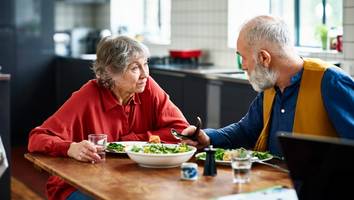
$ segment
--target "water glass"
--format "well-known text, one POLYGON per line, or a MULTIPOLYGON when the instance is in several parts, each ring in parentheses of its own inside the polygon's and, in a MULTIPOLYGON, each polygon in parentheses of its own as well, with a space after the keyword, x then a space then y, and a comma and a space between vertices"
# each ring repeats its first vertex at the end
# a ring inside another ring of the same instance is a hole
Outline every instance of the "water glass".
POLYGON ((106 156, 105 154, 105 150, 107 142, 107 135, 105 134, 89 134, 88 137, 88 141, 92 143, 96 146, 98 156, 99 155, 101 159, 100 162, 105 161, 106 156))
POLYGON ((233 182, 236 183, 248 183, 250 180, 251 171, 252 163, 252 159, 251 152, 244 149, 238 149, 233 152, 231 156, 231 163, 233 174, 233 182))

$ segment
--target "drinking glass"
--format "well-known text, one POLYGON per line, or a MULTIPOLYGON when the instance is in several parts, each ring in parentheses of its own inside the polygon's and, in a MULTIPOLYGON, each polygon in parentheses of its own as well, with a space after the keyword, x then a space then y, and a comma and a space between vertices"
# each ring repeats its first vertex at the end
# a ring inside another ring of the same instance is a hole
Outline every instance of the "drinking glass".
POLYGON ((252 160, 251 151, 250 151, 243 149, 239 149, 232 152, 231 157, 231 164, 233 172, 233 182, 236 183, 248 183, 250 180, 251 170, 252 164, 252 160))
POLYGON ((101 160, 98 161, 101 162, 105 161, 106 156, 105 154, 105 150, 107 142, 107 135, 105 134, 89 134, 88 137, 88 141, 92 143, 96 146, 98 156, 99 155, 101 159, 101 160))

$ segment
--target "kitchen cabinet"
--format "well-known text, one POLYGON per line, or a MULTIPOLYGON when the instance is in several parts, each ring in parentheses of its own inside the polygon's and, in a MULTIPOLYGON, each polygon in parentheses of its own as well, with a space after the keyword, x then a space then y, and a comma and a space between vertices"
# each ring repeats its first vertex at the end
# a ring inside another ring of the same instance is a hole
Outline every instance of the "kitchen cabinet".
MULTIPOLYGON (((70 3, 83 4, 87 3, 87 4, 102 3, 107 3, 110 1, 108 0, 61 0, 64 1, 66 3, 70 3)), ((58 1, 60 0, 56 0, 58 1)))
POLYGON ((154 69, 150 69, 150 74, 154 79, 165 91, 169 95, 171 100, 182 112, 186 118, 189 123, 194 124, 196 121, 196 117, 200 116, 204 122, 207 120, 206 109, 206 80, 186 73, 178 72, 173 72, 165 70, 154 69))
POLYGON ((10 95, 12 100, 10 109, 12 140, 13 145, 27 145, 28 139, 28 135, 29 131, 44 121, 53 111, 55 93, 54 88, 54 71, 51 67, 51 63, 54 57, 54 45, 53 41, 54 25, 54 0, 2 0, 0 11, 0 63, 3 73, 10 73, 12 78, 11 84, 10 95))
POLYGON ((246 83, 228 82, 224 81, 221 88, 220 101, 220 126, 222 127, 238 121, 246 114, 250 105, 257 94, 252 88, 250 84, 246 83))
POLYGON ((196 117, 199 116, 203 120, 204 124, 203 128, 205 128, 206 122, 208 121, 207 110, 207 81, 206 79, 194 76, 187 76, 184 80, 184 90, 183 109, 183 113, 188 121, 190 123, 194 125, 195 125, 196 121, 196 117))
POLYGON ((186 76, 184 73, 172 72, 160 70, 155 70, 151 69, 150 72, 151 77, 156 81, 169 96, 172 102, 182 111, 184 110, 184 103, 183 105, 184 99, 184 83, 183 83, 186 76))
POLYGON ((13 66, 15 66, 15 54, 16 54, 14 46, 15 46, 15 31, 11 28, 7 26, 0 26, 0 65, 2 69, 1 71, 4 73, 11 73, 12 75, 13 66))
POLYGON ((73 58, 63 57, 57 57, 55 62, 56 86, 56 104, 58 108, 70 97, 73 92, 81 88, 81 86, 89 80, 94 78, 94 74, 90 67, 94 64, 92 60, 86 60, 73 58))
POLYGON ((0 133, 3 144, 6 152, 6 156, 8 161, 9 166, 2 176, 0 178, 0 195, 1 199, 10 199, 10 192, 11 194, 10 187, 10 168, 11 162, 10 135, 10 77, 9 75, 1 74, 1 71, 0 74, 0 127, 0 133))
POLYGON ((0 13, 0 26, 14 25, 14 20, 13 16, 14 12, 14 1, 12 0, 1 0, 0 13))
POLYGON ((195 73, 199 70, 195 70, 194 73, 175 68, 166 68, 168 69, 150 67, 151 75, 170 96, 171 100, 180 108, 189 123, 194 124, 196 120, 196 116, 200 116, 204 123, 203 128, 211 127, 212 128, 217 128, 222 127, 234 122, 237 122, 246 114, 251 103, 257 94, 252 88, 250 84, 240 76, 231 78, 226 75, 220 76, 210 76, 210 74, 200 73, 195 73))

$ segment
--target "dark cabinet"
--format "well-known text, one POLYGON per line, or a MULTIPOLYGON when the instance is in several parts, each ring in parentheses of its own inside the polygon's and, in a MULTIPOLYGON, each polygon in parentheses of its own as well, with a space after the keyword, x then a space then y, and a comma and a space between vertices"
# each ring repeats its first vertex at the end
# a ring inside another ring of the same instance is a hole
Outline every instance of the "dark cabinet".
POLYGON ((252 88, 250 84, 233 82, 224 82, 221 88, 220 109, 220 126, 222 127, 238 121, 246 114, 250 105, 257 94, 252 88))
POLYGON ((206 80, 202 78, 190 75, 190 74, 179 72, 166 71, 166 70, 151 69, 151 75, 157 83, 161 86, 170 97, 171 101, 180 109, 186 118, 188 122, 192 124, 196 123, 196 117, 200 116, 204 122, 207 120, 206 107, 206 80))
POLYGON ((91 69, 93 62, 92 60, 87 60, 72 58, 61 57, 57 57, 55 62, 56 74, 56 101, 57 107, 61 106, 71 95, 75 91, 81 88, 81 86, 89 80, 94 78, 94 74, 91 69))
POLYGON ((13 25, 14 23, 14 1, 12 0, 3 0, 1 1, 0 12, 0 26, 7 25, 13 25))
POLYGON ((184 80, 186 76, 185 74, 176 72, 172 72, 160 70, 151 70, 150 74, 151 76, 169 96, 172 102, 183 112, 184 108, 184 80))
POLYGON ((203 128, 217 128, 225 126, 238 121, 246 114, 251 103, 257 94, 247 82, 227 81, 222 79, 210 79, 206 76, 202 74, 196 75, 192 73, 171 71, 162 69, 157 69, 151 68, 151 76, 154 78, 170 97, 173 102, 180 108, 189 123, 194 124, 196 123, 196 116, 200 116, 204 122, 203 128))
POLYGON ((204 123, 204 128, 208 120, 207 109, 207 81, 206 79, 194 76, 187 76, 184 81, 184 90, 183 109, 183 113, 187 119, 191 124, 195 125, 197 116, 201 117, 204 123))
POLYGON ((106 3, 110 1, 108 0, 65 0, 63 1, 67 3, 82 4, 93 4, 106 3))
POLYGON ((15 33, 14 29, 9 26, 1 26, 0 24, 0 65, 2 68, 2 72, 5 73, 13 73, 12 70, 14 70, 15 62, 15 54, 16 54, 14 46, 15 46, 15 33))
POLYGON ((2 0, 0 8, 0 64, 3 69, 3 73, 10 73, 12 78, 11 85, 10 96, 12 100, 10 109, 12 145, 27 145, 29 131, 39 125, 52 113, 55 102, 54 77, 54 69, 51 64, 54 57, 54 44, 53 40, 54 26, 54 0, 2 0))
POLYGON ((1 199, 10 199, 10 169, 11 159, 10 154, 11 156, 10 141, 10 80, 8 75, 0 74, 0 128, 0 133, 2 141, 3 142, 6 153, 7 161, 8 159, 9 166, 5 172, 0 178, 0 195, 1 199))

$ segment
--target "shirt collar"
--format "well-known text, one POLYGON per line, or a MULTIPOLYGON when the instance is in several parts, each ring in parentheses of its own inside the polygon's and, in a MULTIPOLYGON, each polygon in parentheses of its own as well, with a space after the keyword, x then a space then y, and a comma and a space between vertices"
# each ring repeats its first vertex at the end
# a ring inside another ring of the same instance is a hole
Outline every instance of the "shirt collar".
MULTIPOLYGON (((106 111, 110 110, 117 106, 122 106, 115 97, 112 91, 109 89, 102 86, 100 86, 101 90, 101 97, 103 104, 105 112, 106 111)), ((141 104, 140 96, 139 95, 135 93, 131 99, 129 101, 127 105, 141 104)))
POLYGON ((298 83, 301 79, 303 71, 303 67, 301 70, 292 77, 291 76, 290 85, 292 85, 298 83))
MULTIPOLYGON (((285 88, 289 88, 299 84, 302 76, 303 70, 303 68, 293 76, 291 77, 290 81, 290 85, 285 88)), ((274 86, 274 89, 277 91, 275 92, 280 92, 280 90, 278 86, 274 86)))

